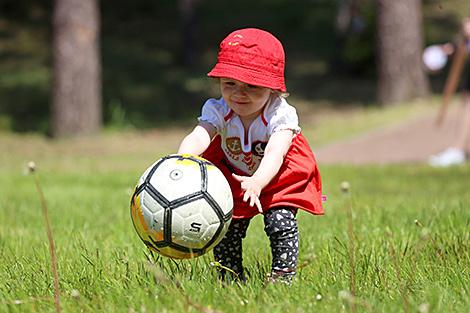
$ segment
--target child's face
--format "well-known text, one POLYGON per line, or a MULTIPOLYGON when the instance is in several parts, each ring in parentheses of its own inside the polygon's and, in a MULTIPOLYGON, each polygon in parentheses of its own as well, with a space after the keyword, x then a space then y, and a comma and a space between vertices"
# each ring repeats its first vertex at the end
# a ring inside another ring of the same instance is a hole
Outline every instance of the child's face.
POLYGON ((220 88, 222 96, 231 109, 242 118, 252 119, 258 116, 262 111, 265 105, 268 101, 272 91, 268 88, 247 84, 240 81, 228 78, 220 78, 220 88))

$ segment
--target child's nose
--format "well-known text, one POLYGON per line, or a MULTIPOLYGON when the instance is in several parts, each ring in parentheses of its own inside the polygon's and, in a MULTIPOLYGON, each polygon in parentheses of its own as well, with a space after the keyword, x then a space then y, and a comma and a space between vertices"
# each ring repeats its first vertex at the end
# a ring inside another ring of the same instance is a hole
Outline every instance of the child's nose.
POLYGON ((246 87, 243 85, 237 85, 235 88, 234 92, 237 94, 244 95, 246 92, 246 87))

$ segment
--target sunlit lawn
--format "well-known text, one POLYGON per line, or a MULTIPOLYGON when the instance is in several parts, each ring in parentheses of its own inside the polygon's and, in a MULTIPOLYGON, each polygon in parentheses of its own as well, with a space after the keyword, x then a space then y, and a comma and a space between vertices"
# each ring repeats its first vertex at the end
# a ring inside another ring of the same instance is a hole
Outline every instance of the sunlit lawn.
MULTIPOLYGON (((325 216, 320 217, 299 213, 299 223, 301 238, 299 279, 291 286, 263 284, 270 265, 269 244, 263 232, 261 218, 254 219, 245 242, 245 265, 250 275, 245 285, 224 285, 217 280, 211 254, 193 260, 175 261, 150 255, 135 233, 129 216, 129 200, 132 189, 142 171, 156 158, 174 151, 184 132, 178 129, 148 132, 108 133, 98 137, 54 142, 35 135, 0 134, 0 312, 54 312, 53 282, 46 233, 38 195, 32 177, 24 174, 24 167, 28 160, 35 160, 38 166, 37 177, 47 200, 58 256, 61 303, 64 312, 368 312, 470 312, 470 192, 470 167, 435 169, 420 165, 363 166, 321 166, 325 193, 328 197, 325 216), (340 190, 341 181, 348 181, 351 186, 349 194, 340 190)), ((326 126, 315 125, 305 128, 306 133, 327 134, 326 126)))

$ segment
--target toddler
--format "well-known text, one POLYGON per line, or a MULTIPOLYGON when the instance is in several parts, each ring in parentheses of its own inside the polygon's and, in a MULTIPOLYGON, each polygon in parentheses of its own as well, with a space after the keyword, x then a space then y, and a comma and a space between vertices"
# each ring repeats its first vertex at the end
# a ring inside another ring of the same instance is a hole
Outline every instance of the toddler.
MULTIPOLYGON (((301 133, 295 108, 288 104, 285 98, 287 94, 284 78, 285 55, 281 42, 270 33, 259 29, 249 28, 234 31, 221 42, 216 65, 207 75, 219 80, 221 98, 207 100, 203 106, 198 125, 181 142, 178 153, 201 155, 213 163, 223 172, 231 187, 234 199, 233 219, 224 238, 214 249, 214 257, 223 267, 228 268, 241 280, 245 279, 242 261, 242 241, 246 234, 251 218, 258 214, 262 214, 264 218, 265 231, 270 241, 272 257, 271 280, 290 282, 295 277, 299 250, 299 238, 296 216, 297 210, 301 209, 316 215, 323 215, 320 174, 313 154, 306 140, 301 133)), ((222 269, 222 277, 228 274, 222 269)))

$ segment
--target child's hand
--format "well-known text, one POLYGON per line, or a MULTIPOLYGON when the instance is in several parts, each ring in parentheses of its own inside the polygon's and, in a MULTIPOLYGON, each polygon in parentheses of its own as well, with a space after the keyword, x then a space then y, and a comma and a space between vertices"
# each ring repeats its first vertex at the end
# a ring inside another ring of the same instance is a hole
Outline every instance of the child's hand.
POLYGON ((446 55, 450 55, 454 53, 455 51, 455 49, 452 43, 444 43, 446 44, 442 44, 441 47, 443 51, 446 55))
POLYGON ((231 174, 235 179, 241 183, 241 188, 245 191, 243 201, 247 202, 249 198, 250 202, 249 203, 252 208, 255 204, 260 213, 262 213, 262 207, 259 198, 261 191, 261 183, 254 176, 248 177, 250 176, 240 176, 235 174, 231 174))

